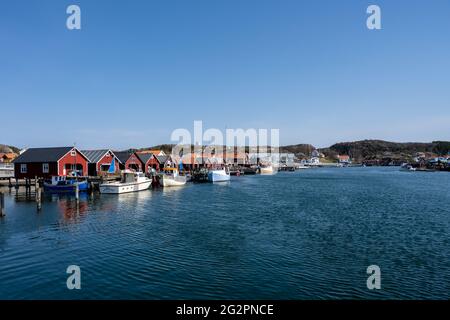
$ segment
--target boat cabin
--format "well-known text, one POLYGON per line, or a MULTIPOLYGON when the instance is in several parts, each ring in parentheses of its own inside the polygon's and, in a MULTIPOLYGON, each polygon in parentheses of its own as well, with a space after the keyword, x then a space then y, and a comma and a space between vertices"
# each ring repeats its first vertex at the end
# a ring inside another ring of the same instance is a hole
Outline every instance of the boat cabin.
POLYGON ((133 183, 141 181, 145 179, 146 179, 146 177, 144 173, 140 172, 136 172, 129 170, 125 170, 123 171, 122 172, 122 176, 121 183, 133 183))

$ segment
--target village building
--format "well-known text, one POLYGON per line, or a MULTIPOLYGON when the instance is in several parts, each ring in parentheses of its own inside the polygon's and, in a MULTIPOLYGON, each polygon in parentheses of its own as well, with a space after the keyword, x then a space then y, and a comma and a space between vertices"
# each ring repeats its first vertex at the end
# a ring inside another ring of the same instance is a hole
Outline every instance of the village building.
POLYGON ((18 179, 22 179, 27 178, 31 179, 35 177, 44 178, 49 178, 53 176, 66 176, 70 175, 87 176, 88 172, 88 158, 75 147, 52 147, 48 148, 30 148, 17 157, 13 162, 14 163, 15 177, 18 179))
POLYGON ((172 167, 176 167, 180 168, 181 167, 185 170, 192 170, 196 168, 199 168, 202 164, 204 167, 205 163, 200 154, 193 153, 189 153, 181 156, 171 155, 166 161, 166 166, 172 167))
POLYGON ((138 152, 142 154, 149 153, 150 153, 154 155, 155 156, 167 156, 166 153, 162 150, 155 149, 153 150, 148 150, 140 151, 138 152))
POLYGON ((141 171, 145 173, 150 173, 153 169, 159 172, 160 166, 155 156, 151 153, 142 153, 140 152, 135 154, 140 161, 141 161, 142 167, 141 171))
POLYGON ((12 163, 12 162, 17 156, 17 154, 12 152, 8 152, 10 153, 0 153, 0 163, 12 163))
POLYGON ((155 156, 167 156, 165 152, 162 150, 150 150, 151 153, 155 156))
POLYGON ((313 150, 311 154, 311 158, 320 158, 320 153, 319 151, 315 149, 316 150, 313 150))
POLYGON ((119 158, 112 151, 108 149, 104 149, 100 150, 82 150, 81 152, 89 159, 88 168, 88 176, 102 176, 110 174, 116 174, 120 173, 120 166, 121 162, 119 158))
POLYGON ((279 156, 279 164, 284 166, 288 166, 289 167, 294 166, 295 162, 295 155, 292 153, 280 153, 279 156))
POLYGON ((119 159, 119 166, 120 170, 124 170, 125 168, 126 161, 128 160, 133 153, 129 151, 114 151, 115 156, 119 159))
POLYGON ((310 165, 319 165, 321 164, 320 159, 320 157, 312 157, 306 162, 310 165))
POLYGON ((121 152, 116 151, 114 153, 119 160, 120 161, 119 166, 120 170, 130 170, 138 172, 144 172, 144 164, 145 164, 138 155, 137 153, 129 151, 119 151, 121 152))
POLYGON ((140 158, 138 157, 136 153, 130 153, 126 161, 124 168, 128 170, 130 170, 138 172, 144 172, 144 164, 140 158))
POLYGON ((163 169, 164 167, 168 167, 168 164, 171 164, 170 157, 165 155, 161 155, 163 156, 155 156, 155 157, 157 161, 159 166, 159 170, 163 169))
POLYGON ((227 152, 225 155, 225 163, 228 165, 246 165, 248 162, 248 155, 244 152, 227 152))
POLYGON ((338 155, 338 162, 342 164, 350 164, 351 162, 350 156, 348 155, 338 155))

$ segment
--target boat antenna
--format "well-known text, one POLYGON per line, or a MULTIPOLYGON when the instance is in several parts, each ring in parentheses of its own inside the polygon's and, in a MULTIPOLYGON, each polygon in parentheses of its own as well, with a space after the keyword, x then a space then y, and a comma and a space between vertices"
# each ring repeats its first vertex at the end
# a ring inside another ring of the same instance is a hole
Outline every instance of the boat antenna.
MULTIPOLYGON (((76 177, 77 175, 76 160, 76 150, 73 151, 75 152, 74 155, 74 161, 73 159, 74 163, 74 167, 73 172, 74 170, 76 177)), ((76 147, 76 142, 73 143, 73 148, 75 149, 76 147)))

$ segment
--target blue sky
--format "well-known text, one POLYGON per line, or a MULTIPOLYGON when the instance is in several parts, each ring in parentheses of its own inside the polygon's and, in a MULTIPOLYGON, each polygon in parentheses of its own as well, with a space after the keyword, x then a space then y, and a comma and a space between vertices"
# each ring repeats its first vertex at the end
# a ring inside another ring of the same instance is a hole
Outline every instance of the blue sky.
POLYGON ((281 144, 311 143, 322 148, 336 142, 373 138, 400 141, 450 140, 450 0, 420 1, 388 1, 212 0, 106 1, 20 0, 4 2, 0 4, 0 83, 1 133, 0 142, 21 147, 70 145, 74 143, 83 148, 109 147, 114 148, 141 147, 170 142, 170 133, 177 128, 193 129, 193 120, 202 120, 205 128, 279 128, 281 144), (71 4, 80 5, 82 13, 82 30, 69 31, 66 27, 66 7, 71 4), (380 5, 382 12, 382 30, 371 31, 366 28, 366 8, 371 4, 380 5))

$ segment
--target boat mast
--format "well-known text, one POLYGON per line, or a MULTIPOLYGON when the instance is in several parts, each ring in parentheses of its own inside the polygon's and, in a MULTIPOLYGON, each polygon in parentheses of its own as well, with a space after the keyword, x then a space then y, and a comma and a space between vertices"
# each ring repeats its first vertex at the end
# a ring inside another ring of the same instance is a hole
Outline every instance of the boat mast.
POLYGON ((74 167, 73 172, 74 170, 76 177, 77 175, 76 160, 76 153, 75 149, 76 143, 75 141, 73 144, 73 151, 75 151, 74 156, 74 167))

